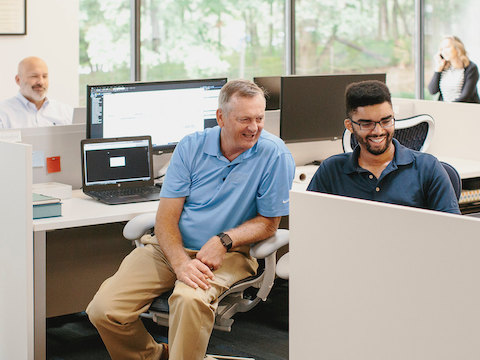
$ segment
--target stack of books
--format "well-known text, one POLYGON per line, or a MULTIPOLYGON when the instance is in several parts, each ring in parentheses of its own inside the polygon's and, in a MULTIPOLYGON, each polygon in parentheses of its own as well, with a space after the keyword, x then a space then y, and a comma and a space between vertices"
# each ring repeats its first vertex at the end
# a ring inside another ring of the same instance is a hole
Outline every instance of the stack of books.
POLYGON ((52 217, 61 216, 61 200, 57 198, 40 194, 33 193, 33 219, 36 219, 52 217))

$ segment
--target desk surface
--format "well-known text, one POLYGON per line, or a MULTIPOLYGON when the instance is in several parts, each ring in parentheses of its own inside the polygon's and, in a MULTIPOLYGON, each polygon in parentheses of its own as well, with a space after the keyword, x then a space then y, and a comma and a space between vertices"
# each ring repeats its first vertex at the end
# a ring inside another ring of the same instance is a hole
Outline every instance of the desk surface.
POLYGON ((443 161, 453 166, 458 172, 461 178, 464 179, 480 177, 480 161, 471 160, 452 157, 446 157, 440 156, 438 160, 443 161))
POLYGON ((68 199, 62 201, 62 216, 42 219, 37 219, 33 221, 33 231, 44 231, 110 223, 127 221, 139 214, 147 212, 156 212, 158 205, 158 201, 143 202, 139 203, 115 205, 106 205, 85 195, 81 190, 74 190, 72 193, 72 198, 68 199))

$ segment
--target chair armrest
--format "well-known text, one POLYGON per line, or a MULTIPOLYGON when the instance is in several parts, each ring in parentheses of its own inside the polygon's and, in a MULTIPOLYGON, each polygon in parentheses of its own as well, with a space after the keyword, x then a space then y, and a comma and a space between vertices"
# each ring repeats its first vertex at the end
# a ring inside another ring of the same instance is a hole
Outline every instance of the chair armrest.
POLYGON ((277 276, 283 279, 289 279, 289 252, 287 252, 278 260, 276 268, 276 272, 277 276))
POLYGON ((123 230, 123 235, 126 239, 131 240, 136 240, 143 236, 148 229, 154 227, 155 223, 156 213, 148 213, 135 216, 135 217, 128 221, 123 230))
POLYGON ((257 243, 251 247, 250 251, 250 255, 258 259, 263 259, 285 245, 289 243, 289 231, 286 229, 278 229, 274 235, 264 240, 257 243))

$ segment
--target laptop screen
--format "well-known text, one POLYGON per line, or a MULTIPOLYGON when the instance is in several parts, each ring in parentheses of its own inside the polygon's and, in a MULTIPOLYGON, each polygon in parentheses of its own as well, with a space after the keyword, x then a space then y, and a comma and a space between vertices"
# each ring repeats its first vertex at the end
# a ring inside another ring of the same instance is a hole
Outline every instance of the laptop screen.
POLYGON ((140 138, 126 138, 86 140, 82 141, 82 154, 84 177, 84 186, 120 184, 128 182, 147 181, 152 181, 151 168, 151 142, 150 137, 144 137, 140 138))

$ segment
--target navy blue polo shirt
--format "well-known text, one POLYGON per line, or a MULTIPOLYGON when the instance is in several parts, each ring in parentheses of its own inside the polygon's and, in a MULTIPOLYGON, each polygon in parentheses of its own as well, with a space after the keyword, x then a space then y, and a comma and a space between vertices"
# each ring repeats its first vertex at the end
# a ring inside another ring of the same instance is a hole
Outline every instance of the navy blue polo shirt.
POLYGON ((395 149, 394 158, 383 171, 378 179, 370 172, 358 166, 358 159, 360 147, 356 147, 353 152, 335 155, 323 161, 309 184, 307 190, 331 194, 415 207, 452 213, 460 214, 458 204, 452 184, 448 175, 439 161, 432 155, 411 150, 400 144, 397 140, 393 139, 395 149))

